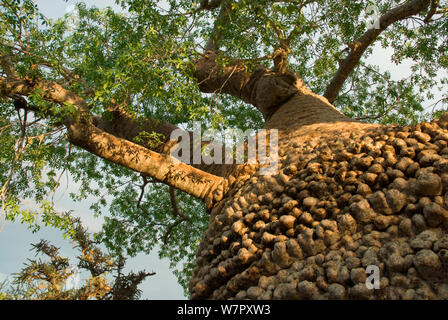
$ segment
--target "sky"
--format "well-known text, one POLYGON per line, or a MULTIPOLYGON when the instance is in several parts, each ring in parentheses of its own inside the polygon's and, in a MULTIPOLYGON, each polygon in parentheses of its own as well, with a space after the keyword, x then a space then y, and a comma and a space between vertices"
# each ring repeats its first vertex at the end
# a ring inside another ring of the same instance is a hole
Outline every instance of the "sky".
MULTIPOLYGON (((0 282, 6 278, 12 281, 12 273, 19 272, 28 258, 34 258, 34 253, 30 251, 32 243, 36 243, 43 239, 47 240, 59 247, 62 255, 72 258, 72 263, 77 261, 73 259, 77 252, 72 249, 70 242, 63 239, 61 232, 53 228, 43 227, 37 233, 33 234, 23 224, 7 222, 3 230, 0 234, 0 282)), ((178 283, 176 278, 169 269, 169 263, 167 259, 159 259, 156 250, 149 255, 142 254, 128 260, 125 271, 132 271, 136 272, 144 269, 148 272, 155 272, 156 275, 148 277, 139 287, 143 292, 141 298, 155 300, 179 300, 186 299, 182 288, 178 283)), ((94 201, 73 202, 67 194, 76 191, 79 186, 71 184, 68 190, 57 195, 55 205, 57 210, 62 212, 72 210, 74 215, 79 217, 90 232, 96 232, 101 229, 102 219, 94 217, 89 207, 94 201)), ((57 18, 74 9, 73 5, 79 1, 70 0, 66 2, 62 0, 36 0, 40 10, 47 18, 57 18)), ((83 0, 89 6, 94 5, 101 8, 110 6, 118 9, 113 0, 83 0)), ((64 190, 66 186, 62 185, 60 190, 64 190)))

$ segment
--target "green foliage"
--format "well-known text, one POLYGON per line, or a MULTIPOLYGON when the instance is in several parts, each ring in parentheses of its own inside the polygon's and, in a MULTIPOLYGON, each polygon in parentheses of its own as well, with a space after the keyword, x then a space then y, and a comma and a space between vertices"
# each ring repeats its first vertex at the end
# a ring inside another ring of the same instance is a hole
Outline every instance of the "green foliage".
MULTIPOLYGON (((272 68, 269 56, 282 44, 278 34, 289 39, 291 68, 299 74, 314 92, 322 94, 338 67, 338 61, 344 57, 347 48, 365 32, 369 15, 366 10, 368 4, 376 4, 382 14, 393 6, 391 1, 349 1, 317 0, 299 10, 304 1, 222 0, 223 5, 230 7, 229 16, 224 19, 219 17, 219 10, 202 10, 199 1, 177 0, 162 1, 146 0, 116 0, 123 10, 88 8, 81 1, 74 12, 56 20, 47 19, 38 12, 35 0, 2 0, 0 4, 0 54, 9 56, 19 74, 31 81, 37 78, 55 81, 85 99, 95 115, 110 117, 108 106, 119 105, 138 119, 150 117, 191 129, 193 120, 202 120, 203 127, 257 129, 263 125, 261 116, 254 108, 232 97, 215 94, 200 94, 193 73, 193 63, 202 53, 209 39, 219 31, 219 45, 223 56, 248 59, 248 65, 263 63, 272 68)), ((104 214, 106 221, 103 231, 97 236, 115 253, 133 255, 160 247, 160 255, 169 259, 184 289, 192 271, 194 254, 208 218, 202 205, 185 194, 175 192, 179 210, 184 217, 174 215, 167 187, 148 182, 134 172, 104 161, 68 144, 60 122, 66 114, 74 112, 72 105, 59 106, 46 101, 44 92, 37 90, 26 99, 42 111, 34 114, 16 110, 10 100, 0 100, 0 182, 2 207, 7 219, 28 224, 32 230, 37 230, 42 223, 64 229, 70 237, 70 223, 54 210, 52 198, 63 176, 70 176, 80 187, 71 197, 79 201, 92 197, 99 200, 91 207, 96 214, 104 214), (36 210, 24 207, 24 200, 34 201, 36 210)), ((335 104, 344 114, 374 122, 408 124, 437 115, 448 102, 446 93, 448 63, 446 33, 448 29, 448 14, 442 14, 429 24, 422 23, 423 14, 417 17, 396 23, 380 36, 376 44, 392 51, 391 62, 397 64, 406 61, 412 65, 411 76, 403 78, 394 77, 382 68, 383 61, 375 58, 376 50, 369 49, 354 72, 347 79, 335 104), (436 100, 433 105, 427 106, 428 100, 436 100)), ((148 132, 136 137, 137 141, 157 144, 161 136, 148 132)), ((440 1, 441 7, 447 9, 448 1, 440 1)))
POLYGON ((135 137, 134 141, 137 143, 144 145, 153 150, 156 149, 161 146, 162 142, 163 137, 164 138, 163 134, 155 132, 150 132, 142 131, 135 137))
POLYGON ((70 260, 60 255, 58 248, 44 240, 32 245, 32 249, 37 255, 42 255, 46 259, 29 259, 22 270, 14 275, 14 282, 3 281, 0 285, 0 300, 89 300, 93 299, 100 300, 131 300, 138 299, 142 292, 138 287, 147 277, 155 274, 142 271, 135 273, 131 272, 126 275, 122 272, 127 260, 121 256, 115 257, 109 254, 104 253, 99 246, 99 242, 93 240, 81 224, 80 220, 67 217, 73 226, 73 247, 79 251, 78 261, 77 265, 70 264, 70 260), (87 271, 88 277, 81 281, 81 270, 87 271))
MULTIPOLYGON (((150 253, 156 246, 160 246, 159 257, 169 259, 170 265, 185 290, 188 286, 188 281, 194 266, 194 259, 197 247, 208 222, 208 216, 202 203, 181 192, 176 192, 176 201, 180 213, 178 217, 173 211, 171 200, 168 194, 168 188, 164 185, 150 182, 144 187, 145 191, 142 198, 142 185, 130 182, 121 188, 117 188, 110 193, 112 200, 109 209, 109 216, 105 218, 105 222, 102 232, 96 236, 108 247, 112 249, 115 255, 125 255, 134 256, 140 252, 150 253)), ((101 211, 101 206, 97 205, 94 209, 101 211)))

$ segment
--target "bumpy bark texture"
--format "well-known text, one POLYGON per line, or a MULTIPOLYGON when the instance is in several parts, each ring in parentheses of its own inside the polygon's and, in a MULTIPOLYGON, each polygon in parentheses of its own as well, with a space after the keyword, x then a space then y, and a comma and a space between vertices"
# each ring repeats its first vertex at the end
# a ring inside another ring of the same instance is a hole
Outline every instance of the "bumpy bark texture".
POLYGON ((288 127, 280 131, 280 169, 278 174, 271 176, 260 176, 256 166, 243 165, 235 169, 229 180, 229 190, 223 199, 215 203, 211 211, 209 228, 204 235, 197 258, 198 265, 190 282, 191 299, 434 299, 448 299, 448 123, 443 120, 406 127, 376 125, 348 122, 341 117, 340 121, 288 127), (380 289, 371 291, 365 286, 366 268, 369 264, 379 266, 381 276, 380 289))

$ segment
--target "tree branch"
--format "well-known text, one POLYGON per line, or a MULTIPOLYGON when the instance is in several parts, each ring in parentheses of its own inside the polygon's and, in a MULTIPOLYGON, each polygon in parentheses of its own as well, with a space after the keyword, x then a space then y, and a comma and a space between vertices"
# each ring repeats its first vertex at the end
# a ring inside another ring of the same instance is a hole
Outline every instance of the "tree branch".
POLYGON ((303 9, 308 5, 316 2, 318 0, 306 0, 308 1, 302 0, 297 11, 298 11, 298 17, 297 17, 295 25, 293 29, 288 36, 287 39, 290 42, 296 37, 300 35, 302 33, 300 28, 301 26, 299 22, 301 17, 303 14, 303 9))
POLYGON ((141 202, 145 193, 145 189, 148 184, 152 182, 147 179, 147 176, 142 174, 143 182, 141 186, 139 186, 141 190, 140 193, 140 195, 137 201, 137 208, 139 208, 140 210, 141 202))
POLYGON ((180 162, 169 155, 165 155, 155 152, 135 143, 106 132, 95 126, 90 115, 90 111, 85 100, 54 82, 35 79, 31 82, 24 79, 0 77, 0 95, 13 98, 17 95, 22 96, 28 96, 37 89, 41 90, 45 93, 43 99, 64 106, 70 103, 77 112, 74 116, 65 116, 63 122, 68 130, 68 136, 71 143, 104 159, 133 170, 153 177, 155 180, 176 188, 204 201, 209 207, 213 200, 213 192, 217 189, 222 188, 223 178, 205 172, 180 162))
MULTIPOLYGON (((23 79, 0 77, 0 95, 7 96, 13 99, 16 107, 21 108, 35 112, 42 112, 39 108, 30 104, 19 96, 27 96, 37 89, 43 90, 46 94, 44 98, 48 101, 62 105, 70 104, 77 109, 80 118, 83 113, 84 117, 91 118, 92 124, 100 130, 119 138, 124 139, 166 156, 169 156, 172 149, 177 143, 177 141, 170 140, 171 133, 175 130, 182 130, 175 125, 155 119, 136 119, 123 109, 118 106, 109 108, 112 118, 107 120, 100 116, 90 116, 90 109, 85 100, 65 89, 57 83, 46 81, 36 81, 35 84, 23 79), (143 132, 150 133, 155 132, 161 135, 160 140, 153 143, 144 140, 136 142, 136 138, 143 132)), ((199 170, 218 176, 223 176, 227 167, 223 165, 210 165, 203 162, 201 156, 201 163, 191 165, 199 170)), ((190 137, 190 159, 189 164, 193 163, 193 132, 187 132, 190 137)), ((72 117, 65 117, 61 123, 66 126, 70 126, 74 120, 72 117)))
MULTIPOLYGON (((13 51, 35 58, 39 61, 38 65, 51 68, 57 70, 62 76, 65 80, 69 82, 76 81, 80 81, 79 76, 75 74, 69 69, 65 67, 60 63, 60 65, 56 66, 52 63, 46 59, 36 54, 15 46, 12 46, 2 42, 0 42, 0 46, 1 45, 13 51)), ((80 83, 86 88, 88 87, 87 84, 81 81, 80 83)), ((90 88, 85 90, 89 92, 93 90, 90 88)), ((0 62, 3 57, 0 57, 0 62)))
POLYGON ((179 209, 178 204, 175 193, 175 189, 172 187, 170 187, 169 190, 171 204, 173 212, 173 216, 176 220, 170 225, 168 227, 163 237, 163 243, 166 245, 168 242, 174 228, 183 222, 186 221, 190 220, 189 218, 182 213, 179 209))
POLYGON ((394 8, 379 18, 379 29, 373 28, 366 31, 361 37, 350 46, 350 51, 347 57, 341 62, 340 67, 332 79, 325 92, 324 95, 331 104, 338 96, 343 84, 360 60, 363 54, 367 49, 387 27, 398 21, 406 19, 427 9, 431 3, 431 0, 414 0, 394 8))
POLYGON ((439 0, 432 0, 431 3, 430 9, 427 14, 424 20, 424 23, 427 24, 430 22, 431 22, 432 17, 436 14, 438 6, 439 6, 439 0))
POLYGON ((214 50, 220 49, 218 43, 221 37, 222 33, 222 25, 226 20, 230 14, 231 6, 230 2, 226 1, 222 4, 222 0, 218 0, 206 1, 206 0, 202 3, 207 3, 205 9, 211 10, 216 8, 221 7, 221 8, 213 26, 213 31, 208 41, 206 46, 205 51, 214 50))
POLYGON ((90 124, 76 123, 69 127, 69 136, 70 142, 102 158, 135 171, 146 174, 154 178, 156 181, 161 182, 185 192, 201 200, 206 200, 217 187, 223 182, 223 178, 212 175, 175 160, 169 156, 159 154, 127 140, 118 138, 101 130, 90 124))
POLYGON ((172 187, 169 188, 170 199, 173 211, 173 216, 175 217, 179 217, 183 220, 188 220, 188 217, 183 214, 179 209, 179 208, 175 193, 175 189, 172 187))
MULTIPOLYGON (((65 106, 69 105, 74 107, 79 113, 89 113, 89 108, 85 100, 77 95, 67 90, 55 82, 41 79, 26 79, 14 77, 4 77, 0 76, 0 94, 7 97, 22 96, 27 96, 38 90, 45 93, 43 97, 45 100, 65 106)), ((76 119, 71 118, 66 118, 64 124, 68 125, 76 119)))
POLYGON ((198 81, 200 92, 209 93, 222 93, 229 94, 255 106, 262 114, 266 121, 276 110, 279 106, 296 94, 300 93, 309 92, 303 81, 295 73, 291 72, 280 73, 269 69, 261 65, 257 65, 249 70, 249 66, 253 61, 219 57, 218 53, 214 51, 208 51, 195 65, 195 76, 198 81))
POLYGON ((111 117, 107 119, 97 115, 93 117, 93 124, 100 129, 116 136, 139 144, 154 151, 167 154, 175 143, 169 140, 171 133, 175 130, 179 130, 180 128, 170 123, 158 120, 159 119, 136 119, 128 112, 120 106, 113 106, 107 109, 110 113, 111 117), (144 132, 148 133, 155 132, 160 135, 160 141, 153 142, 149 141, 136 141, 136 139, 144 132))

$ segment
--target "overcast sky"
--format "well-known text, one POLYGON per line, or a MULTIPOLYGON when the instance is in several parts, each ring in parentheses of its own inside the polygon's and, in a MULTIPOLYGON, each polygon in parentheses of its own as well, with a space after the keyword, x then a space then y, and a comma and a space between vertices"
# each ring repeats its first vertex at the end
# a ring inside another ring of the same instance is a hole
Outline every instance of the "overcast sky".
MULTIPOLYGON (((41 239, 48 240, 60 248, 62 254, 73 258, 76 253, 71 247, 70 243, 62 238, 62 233, 52 228, 43 228, 34 235, 23 224, 7 222, 3 230, 0 234, 0 281, 7 277, 11 278, 11 274, 19 271, 28 258, 33 258, 33 253, 29 251, 32 243, 37 243, 41 239)), ((169 269, 169 263, 167 259, 159 260, 157 252, 153 252, 150 256, 140 255, 128 261, 126 269, 136 272, 143 269, 149 272, 156 272, 156 275, 147 278, 140 287, 143 291, 142 298, 156 300, 186 299, 183 292, 183 288, 178 284, 176 279, 169 269)), ((71 192, 76 192, 77 185, 70 185, 70 189, 59 193, 56 202, 56 209, 62 212, 73 210, 75 215, 81 217, 84 225, 89 228, 89 231, 96 232, 100 230, 102 221, 101 217, 97 219, 93 218, 93 214, 89 209, 90 201, 76 202, 71 201, 68 195, 71 192)), ((56 18, 73 9, 73 4, 79 2, 71 0, 67 2, 60 0, 36 0, 39 8, 43 14, 49 18, 56 18)), ((83 0, 89 6, 104 7, 108 6, 117 7, 112 0, 83 0)), ((61 186, 60 190, 64 190, 65 186, 61 186)), ((77 261, 73 259, 74 264, 77 261)))

